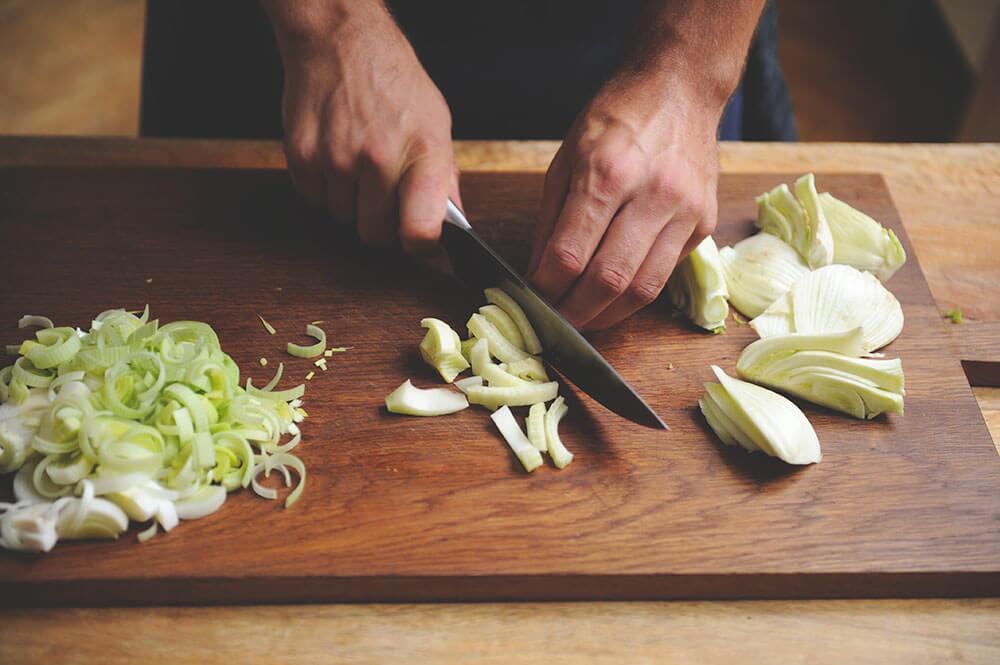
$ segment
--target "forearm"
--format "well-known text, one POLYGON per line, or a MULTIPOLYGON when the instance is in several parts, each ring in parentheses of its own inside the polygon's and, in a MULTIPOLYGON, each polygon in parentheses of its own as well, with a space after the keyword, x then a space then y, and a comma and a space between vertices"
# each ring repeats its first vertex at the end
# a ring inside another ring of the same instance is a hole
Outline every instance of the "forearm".
POLYGON ((707 2, 703 0, 649 0, 639 18, 632 45, 626 53, 616 78, 626 80, 637 78, 658 83, 652 88, 670 96, 678 88, 682 88, 692 102, 703 105, 701 111, 721 114, 722 109, 739 82, 748 49, 765 0, 727 0, 723 2, 707 2))

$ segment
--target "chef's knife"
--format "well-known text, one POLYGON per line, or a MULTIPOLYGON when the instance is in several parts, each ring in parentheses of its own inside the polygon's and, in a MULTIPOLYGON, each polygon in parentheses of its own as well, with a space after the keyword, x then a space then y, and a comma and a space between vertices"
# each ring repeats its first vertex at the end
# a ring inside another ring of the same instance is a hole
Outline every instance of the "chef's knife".
POLYGON ((662 429, 669 428, 589 342, 474 231, 462 212, 449 200, 441 241, 459 278, 479 288, 498 287, 507 293, 522 307, 542 342, 544 359, 583 391, 615 413, 644 426, 662 429))

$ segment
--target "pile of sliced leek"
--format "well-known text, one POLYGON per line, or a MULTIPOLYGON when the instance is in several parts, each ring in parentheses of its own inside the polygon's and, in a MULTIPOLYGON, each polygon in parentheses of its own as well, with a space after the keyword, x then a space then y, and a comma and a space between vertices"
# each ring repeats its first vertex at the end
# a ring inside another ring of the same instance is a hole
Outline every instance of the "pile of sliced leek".
POLYGON ((407 380, 385 398, 386 409, 393 413, 416 416, 442 416, 466 409, 470 403, 484 406, 493 411, 491 418, 514 454, 529 473, 542 464, 545 452, 557 468, 563 469, 574 458, 559 438, 558 425, 569 408, 558 394, 559 383, 550 380, 543 364, 537 355, 542 351, 541 343, 522 309, 508 294, 497 288, 484 290, 488 303, 471 316, 467 323, 470 339, 464 341, 446 322, 433 318, 422 319, 421 326, 428 330, 419 347, 423 359, 438 371, 444 381, 457 387, 461 392, 445 388, 419 389, 407 380), (527 434, 521 429, 510 407, 530 407, 526 422, 527 434), (471 377, 458 378, 466 369, 471 369, 471 377))
POLYGON ((738 380, 713 367, 718 383, 708 383, 700 407, 708 423, 723 442, 761 451, 797 465, 821 460, 818 439, 800 409, 770 388, 865 420, 883 413, 903 414, 904 380, 900 359, 886 359, 875 352, 893 341, 903 329, 903 315, 899 302, 883 284, 906 262, 905 251, 895 234, 868 216, 828 193, 818 193, 813 174, 806 174, 790 186, 782 184, 757 197, 759 233, 718 251, 709 237, 677 267, 667 286, 672 300, 694 323, 716 333, 725 328, 726 302, 751 319, 750 324, 761 339, 744 349, 737 363, 738 380))
POLYGON ((277 490, 259 484, 259 476, 277 472, 291 486, 293 471, 299 480, 284 502, 286 507, 293 505, 304 489, 306 470, 301 460, 290 452, 301 442, 303 384, 287 390, 275 390, 284 366, 265 387, 240 386, 240 369, 222 349, 215 331, 204 322, 178 321, 162 325, 150 318, 148 308, 140 315, 120 309, 104 311, 93 320, 90 331, 56 326, 43 317, 24 317, 20 327, 43 325, 33 339, 7 350, 18 357, 12 366, 0 370, 0 473, 16 472, 13 484, 15 503, 0 504, 0 546, 14 550, 49 551, 60 539, 115 538, 128 528, 129 520, 150 523, 138 536, 141 541, 175 527, 181 519, 198 519, 219 510, 230 491, 250 486, 264 498, 277 499, 277 490))

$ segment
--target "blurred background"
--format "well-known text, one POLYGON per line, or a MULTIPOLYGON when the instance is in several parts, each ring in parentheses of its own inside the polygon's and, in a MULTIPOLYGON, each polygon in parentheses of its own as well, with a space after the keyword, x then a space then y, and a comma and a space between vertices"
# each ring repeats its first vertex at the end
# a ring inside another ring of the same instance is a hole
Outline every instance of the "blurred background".
MULTIPOLYGON (((780 52, 802 141, 1000 141, 1000 0, 779 0, 780 52)), ((0 0, 0 134, 99 135, 137 135, 144 11, 144 0, 0 0)))

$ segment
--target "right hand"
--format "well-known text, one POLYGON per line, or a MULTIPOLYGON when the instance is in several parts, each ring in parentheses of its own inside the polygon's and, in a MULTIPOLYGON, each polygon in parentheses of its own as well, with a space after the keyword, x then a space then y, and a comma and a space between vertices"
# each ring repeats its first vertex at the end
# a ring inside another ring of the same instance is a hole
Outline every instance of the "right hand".
POLYGON ((449 196, 459 205, 458 178, 451 144, 451 117, 445 99, 419 63, 415 53, 381 3, 362 0, 285 2, 277 0, 264 3, 272 19, 282 56, 285 79, 283 110, 286 158, 294 184, 308 203, 326 209, 335 221, 356 224, 361 241, 372 246, 390 246, 399 242, 409 254, 429 254, 438 242, 449 196))

